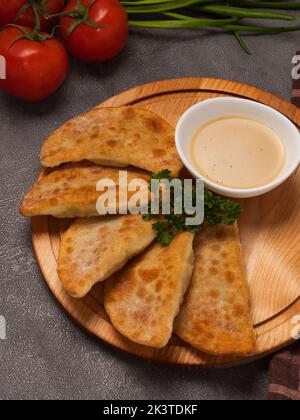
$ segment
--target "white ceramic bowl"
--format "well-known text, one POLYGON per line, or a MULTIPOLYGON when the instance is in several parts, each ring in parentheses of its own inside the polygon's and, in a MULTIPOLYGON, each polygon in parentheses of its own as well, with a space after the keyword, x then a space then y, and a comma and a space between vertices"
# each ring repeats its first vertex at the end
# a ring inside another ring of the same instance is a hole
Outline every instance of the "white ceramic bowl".
POLYGON ((261 195, 270 191, 282 184, 298 167, 300 160, 300 135, 298 130, 294 124, 287 118, 277 111, 267 106, 253 101, 236 98, 223 97, 221 98, 208 99, 193 106, 184 113, 177 124, 175 136, 176 146, 183 163, 190 172, 196 177, 204 180, 207 188, 217 193, 228 197, 241 198, 247 198, 261 195), (286 160, 285 165, 281 173, 272 182, 260 187, 255 188, 241 189, 222 186, 207 179, 199 173, 193 164, 190 156, 191 144, 192 139, 197 130, 206 123, 216 118, 226 116, 242 116, 260 121, 274 130, 278 134, 282 141, 285 148, 286 156, 286 160))

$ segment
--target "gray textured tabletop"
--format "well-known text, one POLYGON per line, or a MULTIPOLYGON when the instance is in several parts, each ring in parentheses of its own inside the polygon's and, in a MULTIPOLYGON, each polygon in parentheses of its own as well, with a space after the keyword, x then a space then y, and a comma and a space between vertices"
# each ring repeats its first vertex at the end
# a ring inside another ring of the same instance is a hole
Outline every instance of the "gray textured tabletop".
POLYGON ((254 53, 252 58, 243 53, 230 35, 210 35, 192 31, 148 32, 144 30, 134 32, 126 49, 116 60, 105 64, 88 65, 73 61, 69 79, 62 89, 49 99, 39 104, 29 104, 0 94, 0 174, 1 178, 0 191, 0 268, 0 314, 7 320, 7 339, 0 342, 0 399, 220 399, 230 399, 257 400, 266 398, 268 359, 258 361, 250 365, 227 370, 213 370, 159 365, 141 360, 121 352, 87 335, 71 320, 56 302, 44 282, 34 257, 31 242, 30 221, 18 216, 18 205, 24 193, 36 178, 39 168, 39 150, 44 138, 68 118, 81 113, 113 95, 143 83, 168 78, 192 76, 219 77, 251 84, 288 99, 291 92, 291 60, 298 48, 299 33, 260 37, 252 36, 247 40, 254 53))

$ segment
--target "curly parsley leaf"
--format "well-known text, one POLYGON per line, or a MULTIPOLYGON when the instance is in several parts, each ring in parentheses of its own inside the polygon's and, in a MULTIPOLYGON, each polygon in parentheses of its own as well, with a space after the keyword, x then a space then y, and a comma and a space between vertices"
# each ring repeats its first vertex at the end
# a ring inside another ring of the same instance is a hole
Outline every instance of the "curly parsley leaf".
POLYGON ((169 223, 167 222, 160 221, 153 224, 153 228, 157 233, 157 238, 161 245, 164 247, 168 246, 172 241, 174 237, 174 233, 170 229, 169 223))
MULTIPOLYGON (((221 224, 232 225, 240 216, 242 212, 242 208, 238 202, 218 195, 206 189, 204 191, 204 224, 212 227, 221 224)), ((177 233, 187 231, 187 232, 198 233, 201 229, 201 225, 186 225, 186 217, 192 214, 187 215, 186 213, 179 215, 174 212, 176 198, 174 198, 171 207, 171 213, 167 215, 163 214, 159 215, 159 216, 151 214, 151 201, 148 205, 148 214, 143 215, 144 221, 149 221, 155 218, 159 217, 159 220, 153 224, 153 229, 156 231, 158 240, 163 247, 168 246, 172 241, 177 233)), ((173 178, 170 170, 166 169, 151 175, 151 180, 166 180, 170 181, 177 179, 182 183, 182 190, 184 195, 184 185, 182 180, 178 178, 173 178)), ((192 197, 193 205, 196 205, 196 187, 192 186, 192 197)), ((151 181, 150 181, 149 187, 151 190, 151 181)))
POLYGON ((170 170, 166 169, 163 170, 157 173, 153 173, 151 177, 151 180, 166 180, 171 181, 176 178, 173 178, 172 176, 172 172, 170 170))

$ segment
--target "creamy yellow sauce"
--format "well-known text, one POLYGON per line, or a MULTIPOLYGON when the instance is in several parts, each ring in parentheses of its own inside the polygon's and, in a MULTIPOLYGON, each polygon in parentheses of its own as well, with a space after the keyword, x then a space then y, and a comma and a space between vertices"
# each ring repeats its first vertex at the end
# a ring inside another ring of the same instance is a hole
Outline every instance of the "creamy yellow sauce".
POLYGON ((281 139, 273 129, 258 121, 242 117, 223 117, 209 122, 197 130, 191 142, 191 156, 192 162, 200 174, 210 180, 223 186, 242 189, 259 187, 267 184, 274 180, 281 172, 285 163, 285 150, 281 139))

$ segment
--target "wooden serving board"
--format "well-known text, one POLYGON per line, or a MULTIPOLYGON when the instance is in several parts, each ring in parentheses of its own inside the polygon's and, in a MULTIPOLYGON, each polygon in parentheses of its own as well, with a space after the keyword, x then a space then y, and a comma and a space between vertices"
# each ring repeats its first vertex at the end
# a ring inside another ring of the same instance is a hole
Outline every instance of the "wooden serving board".
MULTIPOLYGON (((112 345, 135 355, 150 359, 180 364, 212 366, 230 366, 245 363, 278 349, 293 341, 292 336, 294 317, 300 314, 300 171, 298 170, 285 184, 274 191, 259 198, 243 200, 244 213, 239 224, 252 301, 252 315, 257 337, 256 354, 245 358, 218 358, 204 354, 194 349, 174 336, 168 346, 161 350, 154 349, 135 344, 122 337, 111 325, 103 307, 103 285, 97 285, 87 297, 81 300, 76 300, 68 296, 63 290, 57 275, 57 259, 61 236, 71 222, 57 220, 49 217, 33 218, 32 227, 33 242, 37 259, 46 281, 54 295, 65 309, 85 330, 112 345)), ((252 99, 270 106, 284 114, 300 128, 300 110, 289 103, 271 94, 250 86, 224 80, 201 78, 186 78, 151 83, 124 92, 102 103, 99 107, 131 105, 146 108, 156 113, 175 126, 179 118, 186 109, 197 102, 213 97, 230 96, 252 99)))

